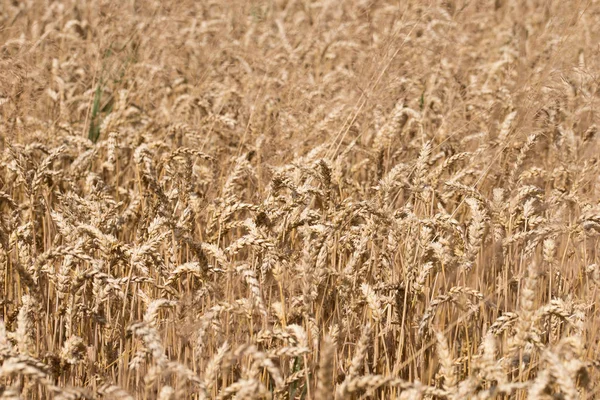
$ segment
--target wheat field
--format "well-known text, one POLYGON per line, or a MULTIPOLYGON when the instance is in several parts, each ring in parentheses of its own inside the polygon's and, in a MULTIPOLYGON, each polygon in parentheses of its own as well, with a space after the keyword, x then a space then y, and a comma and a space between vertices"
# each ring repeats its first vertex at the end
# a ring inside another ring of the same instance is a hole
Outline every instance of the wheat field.
POLYGON ((337 0, 203 0, 199 1, 109 0, 0 0, 0 399, 451 399, 600 399, 600 253, 600 149, 597 129, 600 95, 600 1, 516 0, 337 0))

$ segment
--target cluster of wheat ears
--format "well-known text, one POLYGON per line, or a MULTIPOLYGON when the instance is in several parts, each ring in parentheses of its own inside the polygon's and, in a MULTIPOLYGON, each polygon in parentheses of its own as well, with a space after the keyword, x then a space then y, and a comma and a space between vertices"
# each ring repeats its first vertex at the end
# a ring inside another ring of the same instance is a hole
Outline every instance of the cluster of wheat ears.
POLYGON ((541 0, 410 0, 252 0, 160 1, 0 0, 0 399, 411 399, 580 399, 600 397, 598 288, 600 284, 600 171, 596 105, 600 99, 600 1, 541 0))

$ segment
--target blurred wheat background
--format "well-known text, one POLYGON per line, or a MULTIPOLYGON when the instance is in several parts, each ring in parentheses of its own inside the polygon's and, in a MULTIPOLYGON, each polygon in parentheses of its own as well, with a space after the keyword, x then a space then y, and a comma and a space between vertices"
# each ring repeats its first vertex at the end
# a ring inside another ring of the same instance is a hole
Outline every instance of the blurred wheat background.
POLYGON ((600 1, 516 0, 449 1, 433 0, 282 0, 160 1, 0 0, 0 399, 440 399, 589 399, 599 397, 600 172, 597 126, 600 95, 600 1))

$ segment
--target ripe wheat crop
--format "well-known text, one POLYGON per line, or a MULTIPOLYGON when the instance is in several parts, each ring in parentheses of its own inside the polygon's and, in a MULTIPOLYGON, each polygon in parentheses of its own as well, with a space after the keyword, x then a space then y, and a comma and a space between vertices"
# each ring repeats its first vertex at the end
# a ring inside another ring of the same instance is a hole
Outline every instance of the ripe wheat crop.
POLYGON ((600 93, 600 1, 516 0, 354 0, 84 1, 0 0, 0 399, 316 399, 600 399, 600 253, 600 149, 597 130, 600 93))

